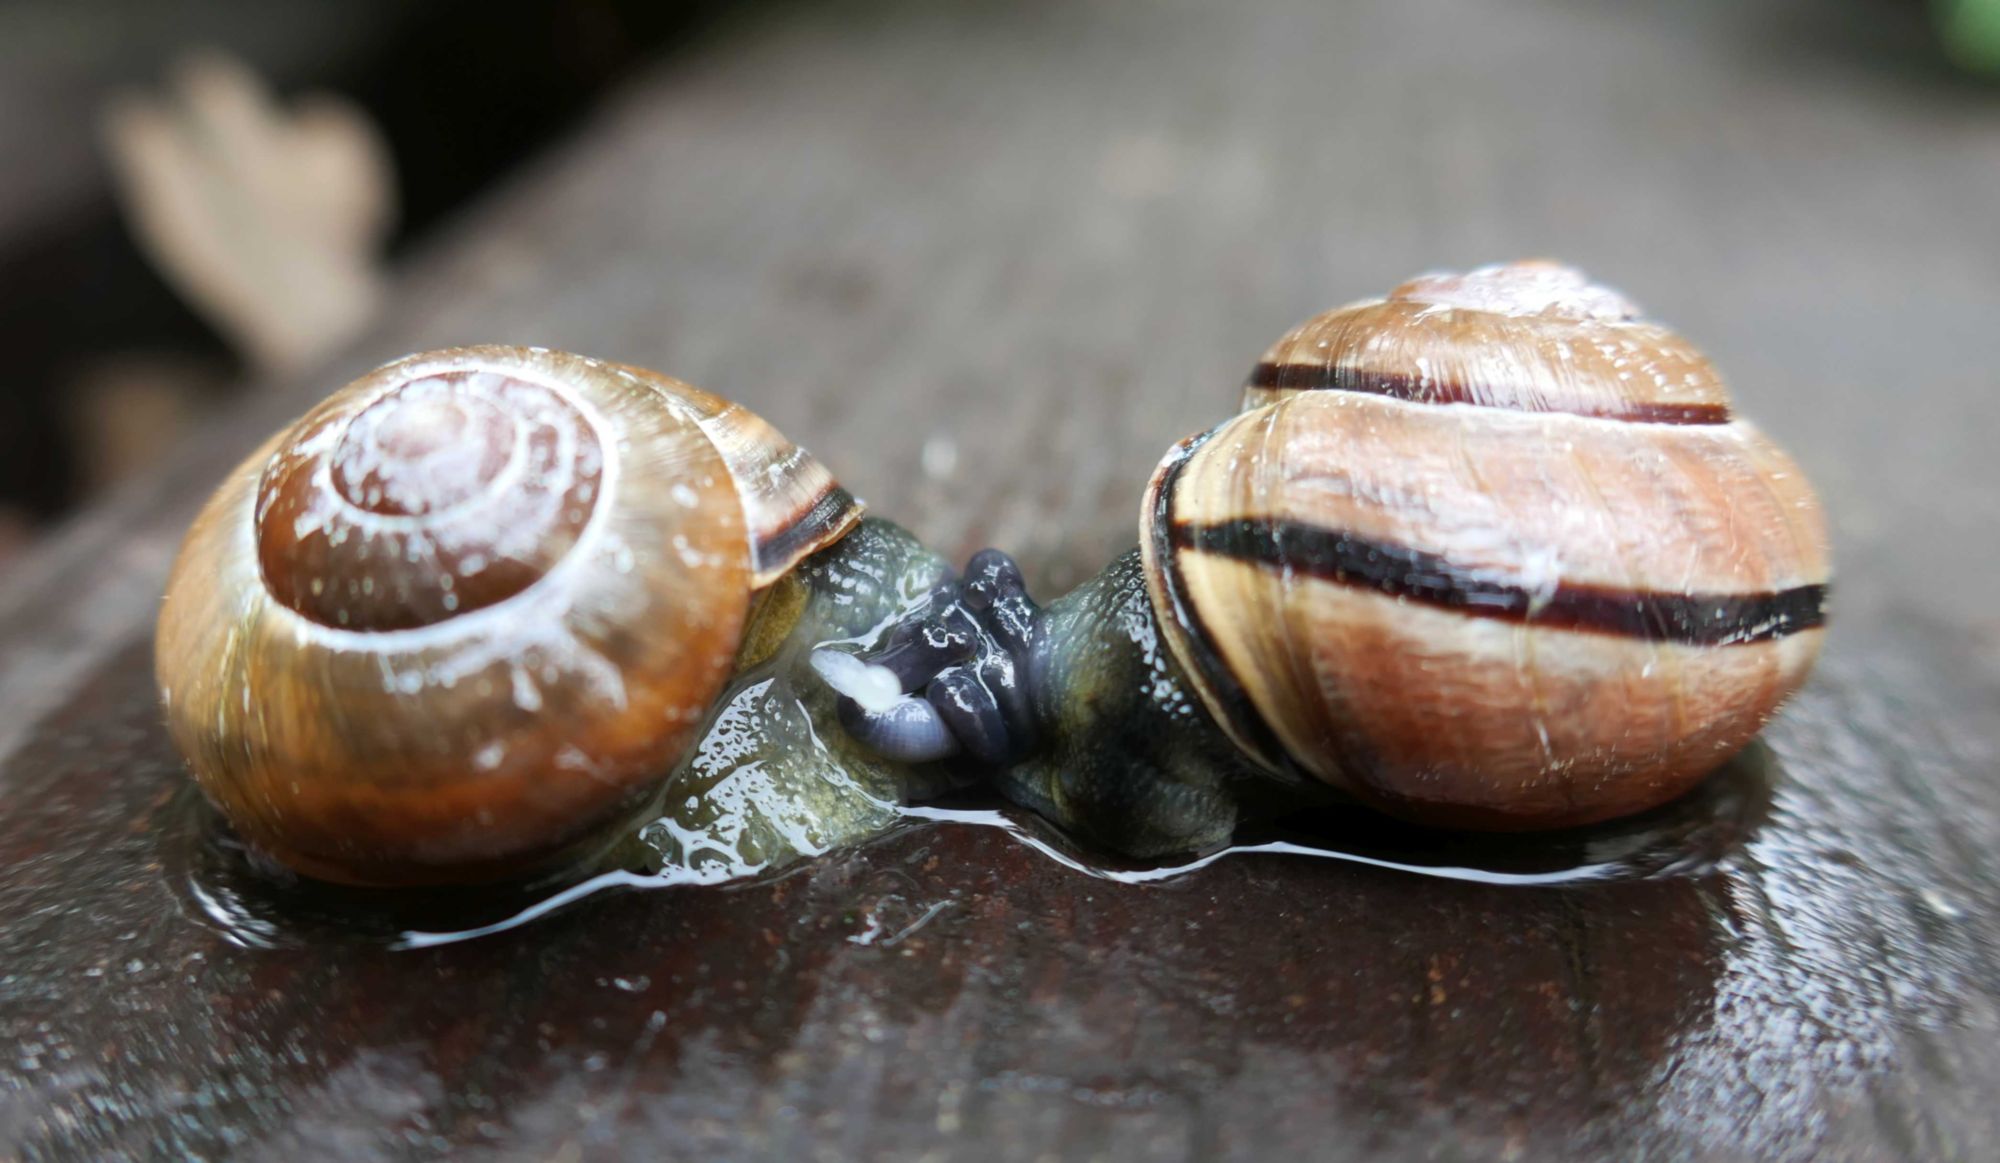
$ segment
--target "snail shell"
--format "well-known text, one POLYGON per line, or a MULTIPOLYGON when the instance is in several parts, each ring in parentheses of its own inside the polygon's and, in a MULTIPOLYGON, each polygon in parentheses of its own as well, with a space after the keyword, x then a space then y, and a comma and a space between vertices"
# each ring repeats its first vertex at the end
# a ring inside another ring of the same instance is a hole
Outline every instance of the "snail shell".
POLYGON ((1744 745, 1804 679, 1820 646, 1828 572, 1827 536, 1818 500, 1795 464, 1752 425, 1736 418, 1714 367, 1678 335, 1646 322, 1625 299, 1554 263, 1525 263, 1423 279, 1310 320, 1273 345, 1248 381, 1241 415, 1173 449, 1151 480, 1141 527, 1150 593, 1172 651, 1219 723, 1245 753, 1272 770, 1303 770, 1388 810, 1426 823, 1491 828, 1563 827, 1626 814, 1672 799, 1744 745))
POLYGON ((518 876, 566 853, 626 808, 671 768, 731 672, 754 592, 851 528, 861 508, 817 463, 752 413, 662 375, 565 353, 514 347, 476 347, 409 356, 348 385, 269 441, 231 475, 194 522, 173 568, 158 626, 156 671, 171 733, 206 793, 253 846, 314 878, 369 884, 460 882, 518 876))

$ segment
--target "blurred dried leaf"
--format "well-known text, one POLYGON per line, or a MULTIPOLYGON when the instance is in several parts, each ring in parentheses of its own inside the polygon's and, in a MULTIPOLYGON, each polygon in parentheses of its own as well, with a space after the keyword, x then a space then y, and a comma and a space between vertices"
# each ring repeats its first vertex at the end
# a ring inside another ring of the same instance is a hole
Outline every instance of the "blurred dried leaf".
POLYGON ((267 85, 241 62, 208 52, 178 64, 163 95, 123 95, 107 105, 101 130, 121 200, 134 232, 164 276, 262 370, 279 371, 299 365, 343 342, 373 313, 382 297, 381 248, 394 215, 393 170, 383 139, 360 109, 330 94, 308 94, 288 109, 277 105, 267 85))
POLYGON ((84 486, 94 492, 130 477, 157 461, 194 424, 225 379, 226 371, 212 362, 166 352, 113 354, 92 360, 64 392, 70 423, 81 455, 84 486))

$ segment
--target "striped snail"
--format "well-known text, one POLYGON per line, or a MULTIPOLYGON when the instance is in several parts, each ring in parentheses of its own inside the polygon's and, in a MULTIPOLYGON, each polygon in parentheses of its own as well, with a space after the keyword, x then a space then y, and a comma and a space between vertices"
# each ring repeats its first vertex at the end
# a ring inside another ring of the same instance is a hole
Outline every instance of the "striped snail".
MULTIPOLYGON (((694 745, 713 709, 735 697, 731 679, 811 644, 864 631, 937 585, 945 566, 897 529, 872 521, 818 463, 750 412, 657 373, 543 349, 478 347, 409 356, 349 384, 264 445, 228 478, 194 523, 173 566, 158 626, 156 671, 171 734, 204 791, 252 848, 312 878, 366 885, 454 883, 518 877, 563 863, 610 834, 676 769, 716 783, 735 769, 694 745)), ((837 835, 842 811, 874 811, 875 796, 821 794, 826 765, 848 778, 893 780, 864 757, 789 752, 760 776, 788 810, 837 835)), ((736 739, 783 724, 783 708, 733 724, 736 739)))
POLYGON ((1074 833, 1139 857, 1219 845, 1248 811, 1332 789, 1410 821, 1467 829, 1526 830, 1579 825, 1641 811, 1677 797, 1743 747, 1805 678, 1821 642, 1828 571, 1826 528, 1814 492, 1784 453, 1733 412, 1718 373, 1692 345, 1571 268, 1537 261, 1427 277, 1309 320, 1274 344, 1249 377, 1239 415, 1171 449, 1146 488, 1138 547, 1074 592, 1037 609, 1005 555, 983 552, 942 612, 870 653, 820 667, 839 685, 858 687, 857 668, 878 691, 840 701, 842 720, 877 751, 918 759, 963 752, 991 767, 1002 792, 1074 833))

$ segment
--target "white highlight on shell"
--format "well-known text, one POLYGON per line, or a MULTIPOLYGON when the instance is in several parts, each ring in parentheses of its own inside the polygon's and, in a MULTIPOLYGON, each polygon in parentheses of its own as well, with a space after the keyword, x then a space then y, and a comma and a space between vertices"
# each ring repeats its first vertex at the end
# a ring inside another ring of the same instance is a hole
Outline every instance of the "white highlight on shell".
POLYGON ((814 651, 810 657, 811 666, 829 686, 839 693, 853 699, 863 709, 872 713, 886 712, 904 697, 901 685, 894 672, 885 667, 864 662, 856 656, 837 650, 823 648, 814 651))

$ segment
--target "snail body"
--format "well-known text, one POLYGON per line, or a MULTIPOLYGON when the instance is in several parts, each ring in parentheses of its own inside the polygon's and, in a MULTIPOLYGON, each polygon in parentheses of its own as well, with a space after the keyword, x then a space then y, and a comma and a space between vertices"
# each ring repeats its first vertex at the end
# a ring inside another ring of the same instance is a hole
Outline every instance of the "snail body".
MULTIPOLYGON (((747 648, 769 654, 810 602, 768 600, 800 563, 841 543, 861 520, 861 506, 815 461, 748 411, 656 373, 541 349, 481 347, 410 356, 349 385, 268 442, 231 475, 194 522, 171 573, 157 632, 157 671, 170 733, 208 796, 253 848, 310 877, 360 884, 453 883, 518 877, 570 858, 644 801, 689 752, 747 648)), ((874 576, 930 584, 932 558, 898 543, 896 560, 871 562, 874 576)), ((877 601, 902 601, 887 585, 877 601)))
POLYGON ((1822 638, 1828 571, 1824 516, 1798 468, 1752 425, 1735 417, 1714 367, 1680 336, 1642 319, 1626 299, 1555 263, 1521 263, 1423 279, 1308 321, 1273 345, 1248 378, 1239 415, 1173 448, 1153 476, 1142 504, 1140 547, 1074 594, 1015 616, 1033 625, 1019 665, 1034 713, 1010 721, 1024 745, 998 763, 997 785, 1066 828, 1137 856, 1213 847, 1258 800, 1311 798, 1331 790, 1421 824, 1496 830, 1556 829, 1631 814, 1675 799, 1743 747, 1806 677, 1822 638))
POLYGON ((717 883, 771 870, 874 836, 904 820, 903 804, 929 798, 964 781, 953 767, 887 759, 849 737, 838 718, 834 693, 817 675, 810 658, 830 643, 859 645, 875 642, 891 627, 921 616, 936 591, 951 584, 950 566, 906 531, 879 518, 866 517, 838 542, 806 558, 759 595, 733 673, 687 752, 619 837, 604 863, 648 872, 674 883, 717 883))

